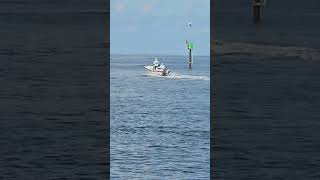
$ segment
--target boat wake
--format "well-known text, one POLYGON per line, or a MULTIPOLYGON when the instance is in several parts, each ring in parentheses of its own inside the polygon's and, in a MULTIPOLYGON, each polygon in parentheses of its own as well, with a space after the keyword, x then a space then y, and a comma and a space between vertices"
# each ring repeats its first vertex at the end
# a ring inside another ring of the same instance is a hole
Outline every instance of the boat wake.
POLYGON ((202 76, 190 75, 184 75, 175 73, 171 73, 167 76, 163 76, 151 73, 145 75, 150 76, 163 78, 172 79, 176 79, 191 80, 206 80, 206 81, 210 80, 210 78, 206 76, 202 76))
POLYGON ((237 56, 242 55, 246 55, 246 57, 251 57, 247 55, 257 55, 255 56, 250 56, 256 58, 260 56, 261 57, 265 58, 266 57, 277 57, 281 56, 288 57, 298 57, 304 60, 320 60, 320 49, 309 48, 307 47, 284 47, 271 45, 255 44, 250 43, 232 42, 220 42, 216 41, 214 46, 216 54, 219 55, 230 56, 235 55, 237 56))

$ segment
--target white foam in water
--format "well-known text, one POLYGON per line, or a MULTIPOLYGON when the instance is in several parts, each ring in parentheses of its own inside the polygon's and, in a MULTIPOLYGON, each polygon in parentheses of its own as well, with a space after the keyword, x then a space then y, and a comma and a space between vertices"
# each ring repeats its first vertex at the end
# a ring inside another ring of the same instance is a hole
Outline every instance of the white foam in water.
POLYGON ((193 80, 210 80, 210 78, 206 76, 202 76, 190 75, 182 75, 175 73, 170 73, 170 75, 166 76, 157 75, 157 74, 150 73, 145 75, 151 76, 164 78, 173 79, 178 79, 193 80))

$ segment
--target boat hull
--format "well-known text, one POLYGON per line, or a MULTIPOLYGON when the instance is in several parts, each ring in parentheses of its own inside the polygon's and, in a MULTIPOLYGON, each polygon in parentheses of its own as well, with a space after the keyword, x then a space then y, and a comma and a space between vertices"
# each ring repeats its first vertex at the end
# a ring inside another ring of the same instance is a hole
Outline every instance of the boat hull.
POLYGON ((153 67, 155 66, 144 66, 145 68, 146 69, 151 72, 158 75, 162 76, 166 76, 169 75, 170 71, 167 69, 158 69, 153 67))

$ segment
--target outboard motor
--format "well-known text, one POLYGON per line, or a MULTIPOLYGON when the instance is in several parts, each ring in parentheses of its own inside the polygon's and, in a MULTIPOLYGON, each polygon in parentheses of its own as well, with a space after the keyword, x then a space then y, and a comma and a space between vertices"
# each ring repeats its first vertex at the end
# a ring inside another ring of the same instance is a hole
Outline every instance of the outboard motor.
POLYGON ((163 76, 166 76, 170 74, 170 72, 166 67, 163 71, 163 76))

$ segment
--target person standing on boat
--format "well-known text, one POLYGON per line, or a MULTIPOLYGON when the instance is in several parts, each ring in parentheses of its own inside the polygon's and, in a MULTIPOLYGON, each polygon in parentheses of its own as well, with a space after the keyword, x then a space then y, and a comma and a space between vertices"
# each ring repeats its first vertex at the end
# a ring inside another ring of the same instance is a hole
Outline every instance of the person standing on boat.
POLYGON ((153 63, 154 67, 153 65, 154 70, 159 66, 159 62, 157 58, 156 57, 153 63))

